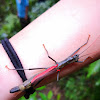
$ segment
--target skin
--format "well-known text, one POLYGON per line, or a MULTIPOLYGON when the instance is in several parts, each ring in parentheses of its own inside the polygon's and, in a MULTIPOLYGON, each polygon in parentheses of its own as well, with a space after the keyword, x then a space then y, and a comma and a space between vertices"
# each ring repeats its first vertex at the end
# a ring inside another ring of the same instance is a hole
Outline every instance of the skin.
MULTIPOLYGON (((79 70, 81 68, 100 58, 100 12, 99 14, 100 8, 100 0, 71 0, 60 0, 57 4, 52 7, 39 17, 22 30, 10 39, 10 41, 17 53, 25 69, 26 68, 49 67, 55 64, 53 61, 48 58, 46 52, 41 44, 45 44, 50 56, 56 60, 58 62, 59 62, 66 58, 70 55, 78 48, 86 42, 89 34, 91 35, 89 42, 89 43, 76 53, 80 53, 90 45, 92 46, 82 55, 88 54, 86 53, 90 53, 92 54, 83 57, 78 60, 84 60, 87 56, 93 57, 88 59, 83 63, 74 63, 67 66, 60 70, 60 77, 63 77, 72 73, 79 70), (95 38, 99 37, 97 40, 95 38)), ((8 93, 11 88, 16 86, 22 83, 22 81, 16 71, 12 71, 5 68, 6 64, 9 68, 14 68, 8 57, 1 44, 0 45, 0 95, 0 100, 17 100, 22 94, 20 92, 12 94, 8 93)), ((52 75, 45 78, 37 87, 38 87, 56 80, 56 73, 52 75)), ((37 73, 44 71, 42 70, 36 70, 34 71, 25 71, 27 78, 29 78, 37 73)))

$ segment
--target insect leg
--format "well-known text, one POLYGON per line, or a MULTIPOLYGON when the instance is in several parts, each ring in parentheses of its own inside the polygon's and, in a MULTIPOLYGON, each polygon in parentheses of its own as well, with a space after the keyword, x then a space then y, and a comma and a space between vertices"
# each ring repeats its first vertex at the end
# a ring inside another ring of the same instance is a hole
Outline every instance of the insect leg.
POLYGON ((43 46, 49 58, 55 62, 57 65, 57 62, 51 57, 50 57, 48 52, 44 44, 43 45, 43 46))
POLYGON ((32 70, 45 69, 49 69, 47 68, 29 68, 25 69, 19 68, 20 69, 16 68, 18 69, 13 69, 9 68, 6 64, 5 68, 7 68, 9 70, 20 70, 18 71, 23 70, 32 70))
MULTIPOLYGON (((55 62, 57 65, 57 62, 51 57, 50 57, 48 52, 44 44, 43 45, 43 46, 49 58, 55 62)), ((57 73, 57 82, 59 79, 59 70, 57 73)))
POLYGON ((76 62, 82 63, 89 58, 93 58, 89 56, 87 57, 82 61, 78 61, 76 62))
POLYGON ((58 70, 57 77, 57 81, 59 81, 59 72, 58 70))

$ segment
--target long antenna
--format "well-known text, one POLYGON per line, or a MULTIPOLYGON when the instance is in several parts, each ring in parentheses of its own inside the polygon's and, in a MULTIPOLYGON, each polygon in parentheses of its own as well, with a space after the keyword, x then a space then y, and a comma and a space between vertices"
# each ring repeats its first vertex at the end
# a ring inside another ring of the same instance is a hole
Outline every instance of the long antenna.
POLYGON ((89 53, 81 56, 80 58, 86 56, 97 52, 96 50, 95 52, 89 53))
MULTIPOLYGON (((91 45, 87 47, 84 51, 82 51, 79 55, 86 51, 93 43, 97 40, 99 36, 98 36, 92 44, 91 42, 91 45)), ((89 41, 90 35, 89 36, 87 42, 89 41)), ((82 57, 82 56, 81 55, 81 57, 82 57)))
MULTIPOLYGON (((90 46, 87 48, 79 54, 79 55, 86 51, 90 46)), ((87 44, 89 40, 90 36, 91 35, 89 35, 86 43, 84 44, 87 44)))

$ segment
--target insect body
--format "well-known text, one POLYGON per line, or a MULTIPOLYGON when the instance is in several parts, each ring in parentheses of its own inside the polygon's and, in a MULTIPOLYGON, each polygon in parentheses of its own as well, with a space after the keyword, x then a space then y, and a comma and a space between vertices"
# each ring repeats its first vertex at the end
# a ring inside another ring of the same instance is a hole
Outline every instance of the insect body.
MULTIPOLYGON (((41 79, 42 80, 47 76, 53 73, 58 72, 57 75, 57 82, 59 79, 59 69, 60 69, 71 63, 76 62, 80 62, 81 63, 85 61, 88 57, 82 61, 79 61, 79 57, 80 59, 79 55, 83 53, 85 50, 81 53, 79 54, 74 54, 78 51, 84 46, 88 43, 90 35, 89 36, 86 42, 87 43, 85 43, 74 52, 67 58, 64 60, 60 62, 55 61, 52 57, 50 57, 48 52, 43 43, 44 49, 45 49, 47 54, 50 59, 54 61, 56 65, 48 68, 35 68, 38 69, 46 69, 46 70, 34 76, 33 76, 22 84, 11 89, 10 92, 11 93, 13 93, 19 91, 24 91, 26 89, 31 87, 32 85, 34 87, 39 84, 40 81, 41 83, 41 79)), ((23 69, 11 69, 14 70, 25 70, 23 69)), ((29 70, 33 70, 35 69, 31 69, 29 70)))
POLYGON ((81 53, 79 54, 74 54, 77 52, 84 46, 88 43, 90 36, 89 34, 87 41, 85 42, 87 43, 85 43, 75 51, 67 58, 64 60, 60 62, 55 61, 52 57, 50 57, 48 52, 44 45, 43 45, 47 53, 48 57, 52 60, 57 64, 57 68, 56 69, 58 70, 57 79, 58 82, 59 78, 59 69, 63 68, 64 67, 69 64, 74 63, 72 62, 77 62, 81 63, 85 61, 88 57, 82 61, 77 60, 81 57, 78 56, 83 53, 85 50, 81 53))

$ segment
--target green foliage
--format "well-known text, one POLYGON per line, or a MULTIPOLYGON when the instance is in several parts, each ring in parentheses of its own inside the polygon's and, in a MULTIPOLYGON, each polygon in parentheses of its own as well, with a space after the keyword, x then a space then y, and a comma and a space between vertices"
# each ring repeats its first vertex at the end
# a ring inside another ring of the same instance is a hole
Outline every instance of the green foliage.
POLYGON ((19 21, 16 15, 10 14, 5 18, 5 22, 2 27, 0 31, 0 39, 2 39, 6 36, 8 37, 8 38, 12 36, 19 30, 20 30, 19 21), (6 35, 4 35, 5 33, 6 35))
POLYGON ((95 63, 90 64, 90 68, 89 66, 88 71, 87 77, 91 79, 92 81, 92 86, 93 84, 92 88, 93 88, 92 100, 100 100, 100 78, 99 80, 100 74, 100 58, 99 60, 94 62, 95 63))
POLYGON ((35 4, 32 8, 30 13, 29 14, 31 18, 31 20, 34 20, 35 19, 48 9, 55 4, 58 0, 47 0, 44 2, 37 3, 39 2, 35 3, 35 4))
POLYGON ((70 75, 70 77, 62 79, 59 83, 62 89, 63 88, 65 91, 66 100, 100 100, 100 78, 99 80, 100 74, 100 60, 97 61, 89 65, 89 67, 87 67, 74 74, 70 75))
POLYGON ((51 100, 53 95, 53 92, 51 91, 49 91, 47 96, 48 98, 48 100, 51 100))
MULTIPOLYGON (((52 100, 52 97, 53 97, 53 92, 51 90, 47 93, 47 95, 44 93, 43 92, 40 92, 41 90, 44 90, 46 88, 45 86, 40 87, 40 88, 36 89, 38 91, 32 94, 32 95, 30 95, 30 98, 28 99, 27 100, 52 100), (39 91, 39 92, 38 92, 39 91)), ((25 97, 23 96, 19 99, 18 100, 26 100, 25 97)), ((60 97, 60 95, 58 95, 58 99, 57 100, 59 100, 60 97)))
POLYGON ((87 77, 89 78, 90 77, 93 75, 94 75, 100 72, 100 60, 97 61, 89 65, 87 77))
POLYGON ((47 100, 47 98, 46 94, 45 94, 41 92, 39 92, 39 96, 41 97, 41 100, 47 100))
POLYGON ((36 89, 36 90, 40 91, 46 88, 46 86, 43 86, 36 89))
POLYGON ((72 75, 67 79, 67 81, 64 79, 60 82, 60 85, 63 86, 64 90, 65 90, 65 94, 66 100, 68 99, 69 100, 86 100, 84 99, 88 100, 89 95, 90 97, 89 90, 85 87, 88 87, 88 80, 86 80, 86 76, 84 70, 83 70, 79 71, 79 72, 72 75), (63 81, 64 84, 62 84, 62 81, 63 81))
MULTIPOLYGON (((0 7, 0 21, 4 21, 5 17, 6 16, 7 16, 12 13, 14 13, 15 15, 16 9, 16 5, 15 0, 9 0, 11 1, 8 0, 4 1, 6 0, 1 0, 0 3, 1 4, 0 7)), ((0 24, 1 24, 1 23, 0 22, 0 24)))
POLYGON ((61 100, 61 94, 59 92, 57 95, 57 100, 61 100))
POLYGON ((39 97, 40 95, 41 100, 52 100, 53 94, 54 93, 50 90, 47 95, 46 97, 46 94, 45 94, 41 92, 39 92, 39 97))
MULTIPOLYGON (((16 15, 17 13, 16 8, 16 4, 15 0, 10 1, 8 0, 6 2, 4 1, 1 2, 3 5, 1 5, 1 15, 0 13, 1 17, 0 17, 1 19, 0 20, 2 20, 2 23, 0 23, 0 39, 2 39, 6 37, 10 38, 11 37, 19 31, 21 30, 19 20, 16 15), (4 4, 5 6, 3 6, 4 4), (5 8, 6 7, 6 10, 5 8)), ((29 9, 29 14, 31 18, 31 20, 33 20, 39 16, 44 12, 58 1, 59 0, 47 0, 44 2, 36 2, 39 0, 29 0, 30 7, 29 5, 29 7, 30 11, 29 9)))
MULTIPOLYGON (((31 97, 28 99, 27 100, 38 100, 36 96, 37 94, 37 92, 33 92, 35 93, 29 96, 31 97)), ((26 100, 25 97, 23 96, 19 99, 17 100, 26 100)))

